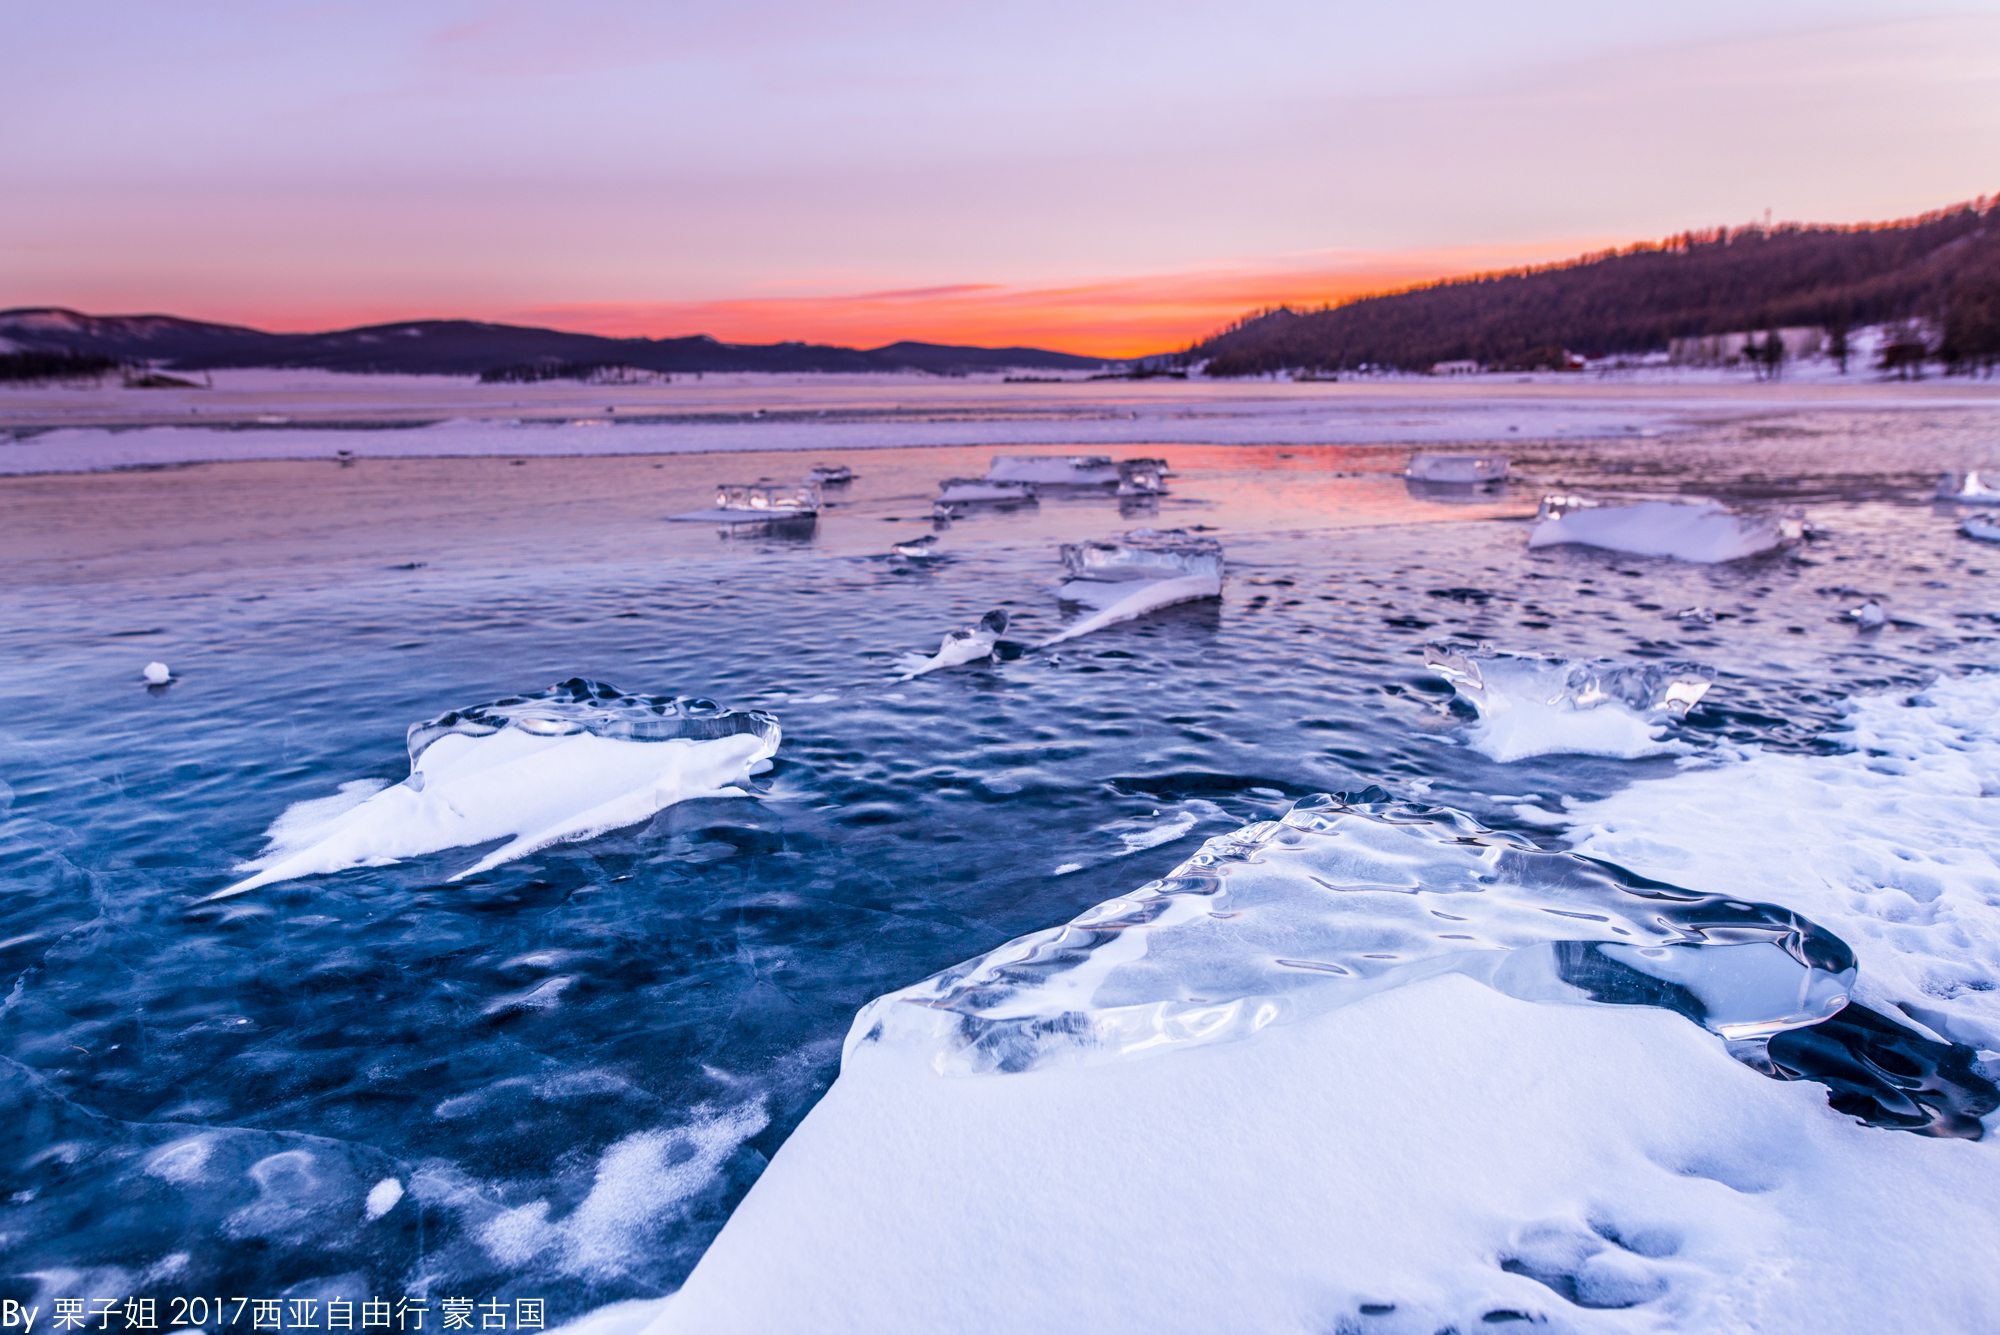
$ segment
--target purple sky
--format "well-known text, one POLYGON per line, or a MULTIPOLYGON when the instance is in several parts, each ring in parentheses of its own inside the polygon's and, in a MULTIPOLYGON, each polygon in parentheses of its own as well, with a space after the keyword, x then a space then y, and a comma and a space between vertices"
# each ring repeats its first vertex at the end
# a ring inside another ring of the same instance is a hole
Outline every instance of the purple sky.
POLYGON ((159 310, 294 329, 435 314, 520 319, 629 332, 873 342, 879 332, 1139 351, 1183 341, 1255 303, 1572 253, 1683 229, 1762 218, 1849 221, 1900 216, 2000 189, 2000 3, 1903 5, 1872 0, 1685 0, 1671 5, 1434 3, 854 4, 137 3, 113 0, 0 9, 0 72, 9 96, 0 160, 0 305, 63 304, 98 311, 159 310))

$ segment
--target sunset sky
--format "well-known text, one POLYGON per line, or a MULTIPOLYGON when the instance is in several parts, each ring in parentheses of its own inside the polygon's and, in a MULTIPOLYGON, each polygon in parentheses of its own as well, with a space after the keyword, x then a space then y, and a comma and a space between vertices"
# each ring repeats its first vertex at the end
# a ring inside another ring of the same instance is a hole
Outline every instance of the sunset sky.
POLYGON ((2000 2, 1935 4, 1855 0, 1692 0, 1645 6, 1571 2, 1239 3, 703 3, 204 2, 51 4, 0 5, 0 71, 9 95, 0 172, 0 306, 63 305, 100 313, 157 311, 292 330, 421 317, 472 317, 614 333, 877 344, 903 337, 1126 354, 1176 347, 1262 304, 1311 303, 1443 275, 1552 259, 1685 229, 1774 218, 1840 222, 1897 217, 2000 190, 2000 2))

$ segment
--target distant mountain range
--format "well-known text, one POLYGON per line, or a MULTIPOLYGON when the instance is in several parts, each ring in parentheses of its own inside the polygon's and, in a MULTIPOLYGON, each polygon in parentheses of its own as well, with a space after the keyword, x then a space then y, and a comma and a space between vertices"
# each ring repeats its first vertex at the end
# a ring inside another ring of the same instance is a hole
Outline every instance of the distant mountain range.
POLYGON ((1586 257, 1568 263, 1449 281, 1315 310, 1274 309, 1254 315, 1172 359, 1181 365, 1204 362, 1211 377, 1301 370, 1332 373, 1370 367, 1422 372, 1438 363, 1473 362, 1490 369, 1562 368, 1566 351, 1595 356, 1666 351, 1674 338, 1818 325, 1835 333, 1867 325, 1911 321, 1907 337, 1952 369, 1992 368, 2000 358, 2000 200, 1982 200, 1887 224, 1721 228, 1586 257))
POLYGON ((867 350, 805 343, 727 344, 704 335, 668 339, 614 338, 529 327, 456 320, 408 321, 313 334, 275 334, 247 327, 203 322, 162 315, 94 316, 59 308, 19 308, 0 311, 0 353, 47 353, 106 358, 182 371, 254 367, 312 368, 342 372, 496 376, 518 380, 587 373, 594 368, 630 367, 642 371, 676 374, 736 372, 888 372, 913 370, 944 375, 1012 368, 1060 371, 1094 371, 1106 366, 1104 359, 1031 348, 981 348, 903 341, 867 350))

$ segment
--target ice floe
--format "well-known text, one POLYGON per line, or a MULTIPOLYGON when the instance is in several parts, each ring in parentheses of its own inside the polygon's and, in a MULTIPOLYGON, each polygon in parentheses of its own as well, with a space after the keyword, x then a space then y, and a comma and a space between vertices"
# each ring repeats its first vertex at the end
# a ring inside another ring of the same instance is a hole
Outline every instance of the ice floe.
POLYGON ((904 681, 944 668, 957 666, 992 657, 1000 636, 1007 628, 1009 617, 1005 610, 995 609, 985 614, 978 622, 948 632, 934 655, 906 654, 895 664, 904 681))
POLYGON ((777 750, 782 735, 776 718, 761 711, 734 711, 702 699, 628 695, 596 682, 575 677, 545 691, 448 712, 408 729, 409 778, 376 792, 374 780, 344 785, 339 796, 295 804, 270 827, 264 852, 238 869, 256 873, 220 892, 222 896, 297 877, 394 862, 420 855, 508 838, 508 842, 450 878, 460 880, 554 843, 579 840, 642 821, 663 808, 694 797, 746 795, 740 785, 777 750))
POLYGON ((1462 454, 1417 453, 1410 458, 1404 473, 1405 479, 1436 483, 1467 485, 1496 483, 1505 480, 1509 469, 1509 461, 1506 455, 1486 454, 1482 455, 1462 454))
MULTIPOLYGON (((1610 660, 1573 661, 1439 642, 1425 646, 1425 665, 1445 679, 1480 716, 1468 732, 1467 743, 1492 759, 1505 763, 1548 754, 1580 754, 1629 759, 1686 751, 1686 746, 1666 736, 1671 726, 1701 700, 1713 682, 1713 670, 1688 662, 1655 662, 1621 666, 1610 660)), ((1683 622, 1707 624, 1684 611, 1683 622)))
POLYGON ((158 686, 167 684, 171 679, 171 674, 167 665, 157 660, 146 664, 142 670, 142 677, 149 685, 158 686))
POLYGON ((1660 556, 1701 563, 1734 561, 1802 538, 1805 521, 1797 511, 1738 513, 1711 499, 1595 498, 1561 494, 1544 497, 1527 545, 1532 548, 1573 543, 1644 556, 1660 556))
POLYGON ((671 515, 670 519, 683 522, 767 522, 777 520, 801 520, 816 517, 821 503, 816 485, 809 482, 798 484, 723 484, 718 487, 714 506, 710 509, 671 515))
POLYGON ((1058 598, 1093 610, 1040 643, 1045 646, 1063 642, 1177 603, 1219 596, 1226 571, 1221 545, 1214 540, 1178 530, 1135 529, 1118 541, 1064 544, 1059 551, 1069 577, 1057 590, 1058 598))
POLYGON ((1979 540, 2000 542, 2000 523, 1987 517, 1975 515, 1964 520, 1959 529, 1966 535, 1979 540))
POLYGON ((1020 481, 993 481, 982 479, 950 478, 941 483, 937 504, 977 503, 998 504, 1020 504, 1037 500, 1036 484, 1020 481))
POLYGON ((1937 487, 1938 499, 1975 504, 2000 504, 2000 487, 1992 486, 1988 480, 1996 476, 1992 470, 1983 471, 1947 472, 1940 475, 1937 487))
POLYGON ((894 554, 917 560, 926 560, 937 556, 937 540, 936 534, 927 534, 917 538, 893 543, 891 549, 894 554))
POLYGON ((1051 455, 1007 456, 994 456, 985 477, 985 481, 1091 487, 1116 485, 1120 480, 1119 466, 1108 456, 1055 456, 1051 455))

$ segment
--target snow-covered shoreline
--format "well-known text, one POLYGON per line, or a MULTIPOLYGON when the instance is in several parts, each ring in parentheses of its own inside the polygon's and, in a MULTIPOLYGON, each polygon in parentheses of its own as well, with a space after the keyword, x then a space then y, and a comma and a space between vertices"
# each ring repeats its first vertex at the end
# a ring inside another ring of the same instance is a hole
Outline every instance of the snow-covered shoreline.
MULTIPOLYGON (((779 1152, 652 1331, 990 1331, 1413 1331, 1521 1320, 1573 1332, 1976 1330, 2000 1301, 2000 1283, 1986 1263, 2000 1237, 1989 1203, 2000 1182, 1993 1146, 1871 1129, 1827 1107, 1824 1086, 1768 1080, 1728 1057, 1721 1040, 1664 1011, 1519 1002, 1461 976, 1437 976, 1230 1040, 1134 1061, 952 1078, 890 1042, 853 1045, 839 1080, 779 1152)), ((1821 756, 1758 753, 1698 763, 1569 812, 1576 847, 1699 891, 1777 900, 1840 932, 1861 957, 1860 999, 2000 1058, 2000 1011, 1980 982, 1996 973, 2000 879, 1991 844, 2000 774, 2000 678, 1982 675, 1855 703, 1844 753, 1821 756)))
POLYGON ((760 451, 835 451, 951 445, 1112 447, 1185 444, 1411 444, 1650 438, 1728 422, 1817 409, 1892 411, 1964 407, 2000 411, 2000 384, 1982 381, 1753 383, 1737 372, 1670 372, 1526 377, 1386 377, 1337 382, 1120 381, 1017 384, 974 378, 740 376, 658 386, 480 386, 467 379, 276 372, 222 372, 213 390, 9 389, 0 393, 0 474, 88 471, 208 462, 350 457, 559 457, 760 451))

